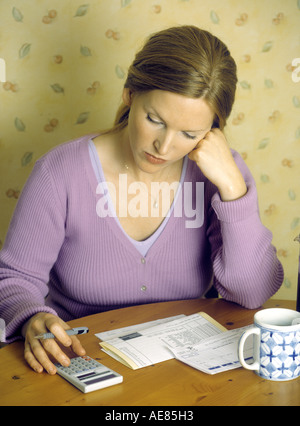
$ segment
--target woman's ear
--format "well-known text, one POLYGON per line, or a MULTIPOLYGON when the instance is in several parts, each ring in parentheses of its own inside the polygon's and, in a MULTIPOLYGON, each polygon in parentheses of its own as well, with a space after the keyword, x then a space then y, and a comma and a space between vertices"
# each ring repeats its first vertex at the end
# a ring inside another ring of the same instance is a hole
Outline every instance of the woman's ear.
POLYGON ((128 88, 124 88, 123 91, 122 98, 125 105, 129 107, 131 106, 134 92, 128 88))

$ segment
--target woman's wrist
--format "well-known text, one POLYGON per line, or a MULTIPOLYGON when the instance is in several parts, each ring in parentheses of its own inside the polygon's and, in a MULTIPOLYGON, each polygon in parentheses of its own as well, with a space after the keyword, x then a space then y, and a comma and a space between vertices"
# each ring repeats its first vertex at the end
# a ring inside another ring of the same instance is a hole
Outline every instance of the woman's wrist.
POLYGON ((244 196, 247 192, 247 187, 242 175, 240 177, 231 182, 227 184, 225 184, 219 187, 218 188, 222 201, 226 202, 227 201, 233 201, 238 199, 244 196))

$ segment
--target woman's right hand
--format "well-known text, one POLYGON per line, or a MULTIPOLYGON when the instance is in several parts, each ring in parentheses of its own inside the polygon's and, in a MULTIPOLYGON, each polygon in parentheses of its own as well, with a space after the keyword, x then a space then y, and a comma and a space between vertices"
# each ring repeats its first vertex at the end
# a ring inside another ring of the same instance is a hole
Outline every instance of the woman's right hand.
POLYGON ((49 358, 49 354, 58 362, 64 366, 70 366, 70 360, 60 347, 57 342, 59 342, 64 346, 72 349, 75 354, 82 357, 86 353, 79 340, 76 336, 68 336, 65 331, 66 330, 71 328, 70 326, 58 317, 52 314, 41 312, 31 317, 24 325, 22 329, 22 333, 25 338, 25 343, 24 356, 26 361, 33 370, 40 373, 45 369, 49 374, 54 375, 56 372, 56 368, 49 358), (50 332, 55 335, 56 339, 49 339, 43 340, 35 339, 37 335, 46 333, 50 332))

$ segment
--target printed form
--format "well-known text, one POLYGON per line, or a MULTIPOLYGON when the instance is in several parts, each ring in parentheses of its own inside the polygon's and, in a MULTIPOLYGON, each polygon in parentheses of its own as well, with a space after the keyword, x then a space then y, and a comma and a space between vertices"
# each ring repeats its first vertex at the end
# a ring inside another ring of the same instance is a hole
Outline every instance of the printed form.
MULTIPOLYGON (((171 349, 175 358, 188 365, 201 371, 211 375, 223 372, 229 370, 241 367, 238 356, 238 345, 241 337, 248 327, 244 327, 237 329, 228 331, 204 340, 200 344, 179 349, 171 349)), ((244 349, 245 360, 249 361, 253 360, 253 344, 251 339, 247 339, 244 349)))
MULTIPOLYGON (((172 317, 156 322, 151 322, 103 333, 95 334, 99 338, 108 340, 100 343, 102 350, 132 369, 137 369, 175 358, 208 374, 213 374, 241 366, 238 360, 237 350, 238 340, 246 328, 228 331, 205 313, 201 312, 193 315, 172 317)), ((245 351, 252 350, 251 344, 245 351)), ((248 353, 244 356, 248 358, 248 353)))

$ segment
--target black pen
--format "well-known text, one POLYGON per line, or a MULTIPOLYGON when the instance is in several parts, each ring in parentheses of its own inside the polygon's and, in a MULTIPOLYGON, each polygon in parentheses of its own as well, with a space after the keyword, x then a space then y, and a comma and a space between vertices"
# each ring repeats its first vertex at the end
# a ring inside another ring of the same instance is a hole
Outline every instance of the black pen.
MULTIPOLYGON (((67 334, 67 335, 71 336, 72 335, 78 335, 85 334, 89 332, 89 329, 86 327, 77 327, 69 330, 65 330, 67 334)), ((47 333, 43 334, 35 336, 36 339, 42 340, 49 339, 53 339, 55 338, 54 334, 50 333, 47 333)))

